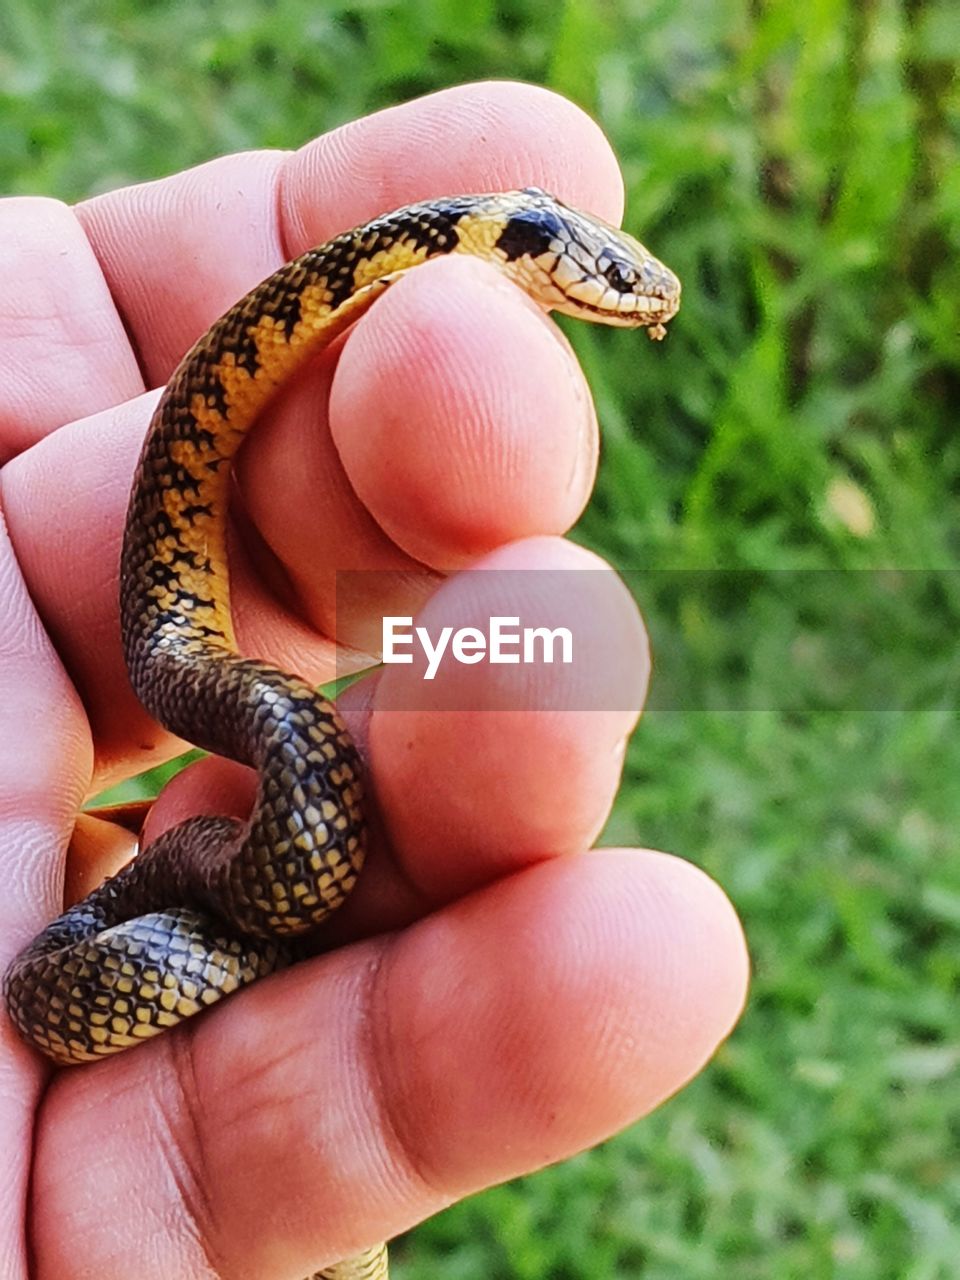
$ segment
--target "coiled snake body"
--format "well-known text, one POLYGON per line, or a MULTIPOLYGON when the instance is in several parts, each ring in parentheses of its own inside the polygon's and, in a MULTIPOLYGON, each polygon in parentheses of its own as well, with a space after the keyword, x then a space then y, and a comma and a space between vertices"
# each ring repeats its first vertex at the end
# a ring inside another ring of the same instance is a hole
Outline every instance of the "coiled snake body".
MULTIPOLYGON (((236 654, 229 601, 225 530, 230 462, 256 416, 277 388, 356 319, 400 274, 429 259, 453 252, 477 255, 498 267, 543 306, 608 324, 644 327, 657 339, 679 305, 679 285, 674 275, 628 235, 530 188, 518 192, 439 199, 405 207, 322 245, 281 268, 237 303, 197 342, 175 371, 153 415, 136 473, 126 522, 120 578, 122 642, 131 682, 142 703, 165 728, 199 746, 255 767, 260 785, 249 820, 195 817, 166 832, 125 868, 50 925, 11 963, 3 987, 8 1012, 23 1037, 60 1065, 82 1063, 135 1046, 276 968, 285 959, 285 941, 309 932, 342 903, 356 881, 365 853, 359 760, 334 707, 302 680, 236 654)), ((384 1245, 318 1274, 338 1280, 382 1280, 388 1270, 384 1245)))

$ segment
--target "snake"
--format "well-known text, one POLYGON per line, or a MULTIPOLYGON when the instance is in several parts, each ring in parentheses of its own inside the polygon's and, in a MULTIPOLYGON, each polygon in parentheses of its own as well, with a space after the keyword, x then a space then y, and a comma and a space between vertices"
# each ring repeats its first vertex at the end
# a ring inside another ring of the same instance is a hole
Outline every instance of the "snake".
MULTIPOLYGON (((296 958, 297 946, 346 900, 358 878, 366 848, 362 763, 334 704, 305 680, 238 652, 231 613, 226 535, 231 464, 246 434, 276 392, 361 316, 395 282, 422 263, 452 254, 468 254, 493 265, 543 308, 609 325, 642 328, 659 341, 680 304, 678 278, 631 235, 533 186, 520 190, 429 199, 389 212, 309 250, 262 281, 219 318, 183 357, 159 398, 145 437, 128 503, 119 573, 120 639, 130 682, 143 707, 168 731, 205 750, 253 767, 259 775, 255 800, 247 820, 213 816, 191 817, 163 833, 113 876, 43 929, 14 959, 4 976, 2 997, 20 1036, 59 1066, 82 1064, 141 1045, 296 958)), ((386 1280, 387 1246, 378 1244, 316 1273, 315 1280, 386 1280)))

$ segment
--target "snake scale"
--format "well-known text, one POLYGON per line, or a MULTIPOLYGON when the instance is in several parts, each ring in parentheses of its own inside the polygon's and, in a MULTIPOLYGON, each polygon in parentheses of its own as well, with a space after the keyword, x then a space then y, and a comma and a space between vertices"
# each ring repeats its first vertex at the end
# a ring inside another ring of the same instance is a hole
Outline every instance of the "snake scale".
MULTIPOLYGON (((350 894, 364 859, 362 780, 358 757, 334 706, 301 679, 237 654, 231 620, 225 535, 231 460, 252 423, 279 386, 356 320, 391 283, 420 263, 451 253, 468 253, 496 265, 541 306, 602 323, 645 328, 658 340, 680 304, 678 279, 632 237, 531 187, 521 191, 434 199, 405 207, 338 236, 282 267, 241 299, 200 338, 175 371, 152 416, 132 488, 119 575, 122 643, 131 683, 142 704, 165 728, 196 745, 254 767, 260 780, 249 819, 195 817, 164 833, 121 871, 52 923, 15 958, 4 979, 5 1006, 22 1037, 61 1066, 86 1062, 138 1045, 285 963, 293 940, 315 929, 350 894)), ((384 1280, 388 1271, 385 1245, 317 1273, 332 1280, 384 1280)))

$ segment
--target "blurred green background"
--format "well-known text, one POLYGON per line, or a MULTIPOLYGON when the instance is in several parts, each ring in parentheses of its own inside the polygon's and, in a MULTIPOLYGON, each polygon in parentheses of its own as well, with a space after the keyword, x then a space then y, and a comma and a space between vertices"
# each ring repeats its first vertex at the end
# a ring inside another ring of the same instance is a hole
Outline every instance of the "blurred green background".
POLYGON ((960 167, 958 163, 960 15, 953 0, 661 0, 354 0, 235 0, 228 6, 192 0, 5 0, 0 15, 0 188, 75 198, 245 146, 292 146, 355 115, 449 84, 488 76, 530 79, 566 93, 600 119, 622 159, 629 189, 627 221, 684 279, 684 309, 659 357, 637 364, 633 335, 570 327, 600 405, 605 447, 596 495, 576 534, 621 567, 672 571, 640 576, 637 587, 660 656, 685 655, 636 735, 607 839, 671 849, 695 860, 725 885, 745 921, 756 971, 745 1021, 701 1078, 657 1113, 599 1150, 451 1209, 396 1245, 397 1280, 789 1278, 944 1280, 960 1276, 960 859, 960 736, 957 731, 960 516, 960 167), (866 635, 874 668, 868 696, 831 695, 822 665, 866 635))

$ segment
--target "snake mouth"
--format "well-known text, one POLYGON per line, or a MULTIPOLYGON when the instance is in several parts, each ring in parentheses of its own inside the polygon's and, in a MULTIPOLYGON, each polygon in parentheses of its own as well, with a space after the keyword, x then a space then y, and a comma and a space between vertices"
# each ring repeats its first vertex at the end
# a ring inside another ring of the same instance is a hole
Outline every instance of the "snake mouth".
POLYGON ((678 286, 677 295, 672 297, 645 295, 640 299, 645 305, 634 310, 622 310, 615 308, 604 307, 576 298, 564 298, 571 315, 591 314, 600 322, 615 326, 634 328, 650 328, 664 325, 674 317, 679 309, 680 299, 678 286))

